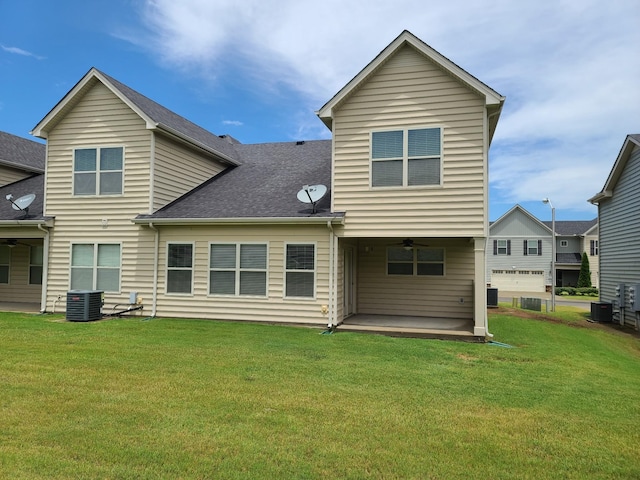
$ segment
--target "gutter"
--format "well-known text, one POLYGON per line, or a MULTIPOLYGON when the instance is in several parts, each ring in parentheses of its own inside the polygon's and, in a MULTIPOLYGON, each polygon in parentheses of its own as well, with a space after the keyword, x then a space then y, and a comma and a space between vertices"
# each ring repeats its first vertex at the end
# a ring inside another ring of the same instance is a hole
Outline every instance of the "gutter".
POLYGON ((32 226, 40 228, 40 225, 50 228, 53 227, 54 223, 53 219, 41 220, 32 220, 19 219, 15 220, 0 220, 0 226, 32 226))
POLYGON ((323 224, 328 223, 344 225, 344 217, 254 217, 210 218, 136 218, 131 221, 135 224, 146 225, 211 225, 248 224, 298 224, 302 223, 307 224, 323 224))

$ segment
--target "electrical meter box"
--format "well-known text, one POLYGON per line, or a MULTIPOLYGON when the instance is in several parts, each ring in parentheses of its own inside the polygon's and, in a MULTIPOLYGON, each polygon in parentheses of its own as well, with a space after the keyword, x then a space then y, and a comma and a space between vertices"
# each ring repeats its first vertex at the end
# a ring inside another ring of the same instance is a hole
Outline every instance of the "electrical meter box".
POLYGON ((636 284, 629 287, 629 301, 631 306, 631 310, 636 312, 640 311, 640 284, 636 284))

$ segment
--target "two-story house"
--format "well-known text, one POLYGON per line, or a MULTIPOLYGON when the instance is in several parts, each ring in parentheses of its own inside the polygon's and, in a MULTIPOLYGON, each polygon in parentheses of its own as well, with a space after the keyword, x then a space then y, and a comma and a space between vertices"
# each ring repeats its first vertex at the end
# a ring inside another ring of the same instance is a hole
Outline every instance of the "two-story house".
POLYGON ((597 287, 599 282, 598 265, 598 224, 597 219, 585 221, 555 221, 555 281, 552 283, 552 257, 553 227, 552 222, 541 221, 521 206, 516 205, 489 226, 489 248, 487 262, 486 279, 488 285, 499 290, 514 292, 540 292, 551 291, 552 284, 557 287, 570 286, 577 286, 583 252, 587 252, 590 268, 592 285, 597 287))
POLYGON ((640 218, 639 214, 640 200, 640 133, 627 136, 601 191, 588 201, 598 206, 598 216, 600 228, 600 254, 599 258, 600 280, 600 300, 612 303, 616 321, 640 330, 640 218))
MULTIPOLYGON (((44 200, 42 207, 25 215, 0 204, 0 217, 15 224, 0 223, 2 237, 23 238, 22 231, 37 232, 43 244, 42 311, 64 310, 64 294, 73 289, 103 290, 106 305, 127 303, 134 291, 147 315, 308 324, 362 328, 373 318, 388 329, 403 332, 402 319, 437 319, 440 329, 477 338, 488 336, 484 271, 488 226, 488 151, 505 98, 405 30, 316 113, 331 131, 331 140, 246 145, 230 137, 213 135, 100 71, 92 68, 33 129, 33 135, 47 140, 47 165, 41 192, 44 200)), ((26 195, 38 186, 18 182, 0 190, 0 194, 26 195)))

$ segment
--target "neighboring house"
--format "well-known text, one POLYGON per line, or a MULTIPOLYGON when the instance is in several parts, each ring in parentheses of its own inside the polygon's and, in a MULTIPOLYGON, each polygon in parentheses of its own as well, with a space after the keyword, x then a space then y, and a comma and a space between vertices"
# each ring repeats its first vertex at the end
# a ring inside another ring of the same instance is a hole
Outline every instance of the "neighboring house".
POLYGON ((46 146, 42 143, 37 142, 19 137, 5 132, 0 132, 0 187, 35 175, 44 173, 46 154, 46 146))
POLYGON ((244 145, 230 137, 213 135, 98 70, 92 68, 33 129, 33 135, 47 140, 46 184, 37 185, 29 180, 12 185, 13 196, 42 191, 46 203, 17 224, 18 213, 0 203, 0 236, 23 238, 22 232, 38 232, 44 247, 42 311, 63 310, 66 292, 73 289, 104 290, 106 305, 126 304, 134 291, 145 306, 144 315, 310 324, 335 326, 359 315, 382 315, 392 330, 400 316, 435 318, 448 330, 464 324, 465 334, 481 338, 488 336, 484 271, 488 223, 488 151, 505 98, 500 95, 405 30, 317 112, 332 133, 332 140, 244 145), (296 199, 303 185, 325 184, 330 192, 313 207, 296 199))
POLYGON ((627 136, 602 190, 588 201, 598 206, 600 242, 599 248, 600 270, 600 300, 613 303, 616 316, 620 323, 640 328, 640 302, 638 297, 640 293, 640 217, 639 213, 640 199, 640 133, 627 136))
MULTIPOLYGON (((551 291, 552 222, 544 222, 539 220, 520 205, 516 205, 496 221, 490 224, 489 246, 486 275, 487 283, 490 287, 505 291, 522 292, 540 292, 551 291)), ((556 253, 556 273, 555 286, 577 286, 583 251, 589 256, 592 284, 598 286, 597 258, 598 254, 598 232, 597 219, 587 221, 555 221, 556 253)))
MULTIPOLYGON (((1 209, 3 213, 1 223, 2 233, 0 237, 0 299, 6 299, 17 302, 29 302, 40 298, 42 281, 43 233, 35 224, 30 224, 29 220, 22 220, 23 213, 13 209, 11 203, 5 200, 7 194, 13 192, 18 193, 21 187, 16 185, 28 185, 30 192, 38 192, 38 196, 29 207, 30 213, 38 215, 42 212, 43 173, 45 168, 46 148, 44 144, 9 134, 0 131, 0 185, 3 189, 1 209)), ((20 195, 14 195, 14 200, 18 199, 20 195)))

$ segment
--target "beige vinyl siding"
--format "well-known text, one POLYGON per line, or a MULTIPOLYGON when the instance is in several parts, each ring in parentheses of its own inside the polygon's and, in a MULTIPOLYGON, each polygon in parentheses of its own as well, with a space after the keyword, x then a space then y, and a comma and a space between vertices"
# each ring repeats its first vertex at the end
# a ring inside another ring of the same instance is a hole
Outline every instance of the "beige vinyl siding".
POLYGON ((161 135, 155 135, 155 148, 153 190, 153 207, 154 211, 169 203, 220 172, 226 168, 223 164, 206 155, 200 153, 161 135))
MULTIPOLYGON (((29 283, 30 249, 28 245, 42 245, 42 240, 31 239, 27 240, 20 240, 21 243, 10 249, 9 284, 0 284, 0 301, 10 302, 40 303, 41 299, 41 284, 31 285, 29 283)), ((6 238, 16 238, 16 236, 8 237, 6 238)), ((3 232, 3 236, 8 233, 3 232)))
POLYGON ((16 169, 6 166, 0 166, 0 186, 3 186, 32 176, 35 174, 23 171, 25 170, 16 169))
POLYGON ((260 321, 279 323, 305 323, 321 325, 326 324, 328 318, 321 310, 322 305, 328 305, 329 291, 329 232, 326 226, 261 226, 174 227, 162 227, 160 231, 160 249, 157 315, 169 317, 188 317, 227 320, 260 321), (267 297, 229 296, 209 295, 209 242, 250 243, 268 243, 267 297), (315 298, 301 299, 283 298, 285 243, 314 243, 316 247, 316 257, 315 298), (193 279, 194 287, 192 295, 166 293, 166 255, 168 242, 195 244, 193 279))
POLYGON ((70 261, 70 251, 72 243, 122 243, 121 294, 105 294, 105 308, 128 300, 130 291, 137 291, 147 299, 151 300, 152 284, 154 236, 152 231, 134 225, 131 220, 141 213, 146 213, 149 208, 149 166, 151 134, 145 127, 143 120, 100 83, 96 83, 67 113, 49 133, 46 192, 46 215, 55 217, 55 227, 51 231, 47 306, 49 310, 59 296, 64 296, 69 289, 70 261), (124 149, 123 195, 73 197, 73 162, 74 148, 89 148, 121 145, 124 149))
POLYGON ((473 318, 474 247, 467 239, 430 239, 426 243, 431 247, 441 247, 445 249, 445 276, 408 276, 386 275, 386 249, 394 240, 371 239, 361 241, 358 252, 358 260, 357 283, 358 287, 357 304, 358 313, 369 314, 424 316, 439 318, 473 318))
POLYGON ((344 236, 385 236, 401 229, 409 235, 446 236, 484 235, 485 207, 484 121, 485 113, 483 98, 447 74, 410 47, 404 47, 384 65, 356 92, 337 108, 334 121, 334 161, 333 210, 348 212, 344 236), (442 127, 442 186, 391 188, 370 188, 370 131, 432 127, 442 127))

